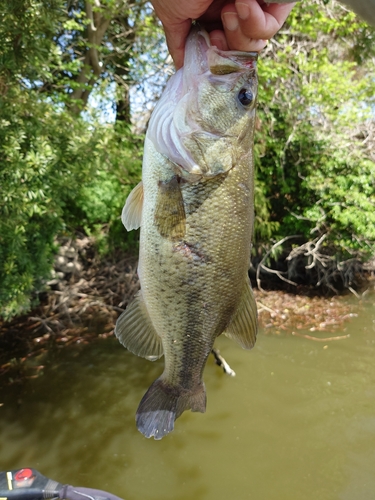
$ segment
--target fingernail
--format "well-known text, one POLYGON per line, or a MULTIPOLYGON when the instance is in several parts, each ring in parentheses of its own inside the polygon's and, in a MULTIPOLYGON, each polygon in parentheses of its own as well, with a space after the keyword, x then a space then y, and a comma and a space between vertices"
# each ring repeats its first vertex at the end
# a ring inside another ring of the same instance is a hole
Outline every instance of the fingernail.
POLYGON ((232 12, 228 12, 223 14, 223 20, 226 28, 230 31, 235 31, 239 26, 238 15, 232 12))
POLYGON ((244 3, 238 2, 236 4, 236 8, 238 15, 242 20, 246 20, 249 16, 250 12, 248 5, 244 3))

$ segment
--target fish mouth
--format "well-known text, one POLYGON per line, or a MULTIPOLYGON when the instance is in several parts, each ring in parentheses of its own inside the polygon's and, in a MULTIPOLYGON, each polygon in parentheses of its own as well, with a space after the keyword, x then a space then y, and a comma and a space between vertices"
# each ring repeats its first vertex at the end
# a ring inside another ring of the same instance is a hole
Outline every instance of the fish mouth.
POLYGON ((219 49, 211 44, 208 33, 197 24, 192 29, 186 42, 184 64, 184 86, 189 87, 188 81, 193 76, 204 73, 209 70, 213 75, 223 75, 251 69, 256 67, 256 62, 258 58, 258 52, 230 51, 224 51, 219 49))

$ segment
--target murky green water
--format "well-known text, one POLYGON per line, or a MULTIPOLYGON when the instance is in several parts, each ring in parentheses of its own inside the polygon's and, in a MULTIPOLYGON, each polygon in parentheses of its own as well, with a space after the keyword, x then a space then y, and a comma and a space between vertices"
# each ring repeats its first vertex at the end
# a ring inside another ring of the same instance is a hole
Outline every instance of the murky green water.
POLYGON ((260 334, 256 348, 251 352, 245 352, 226 339, 219 339, 220 350, 238 374, 235 378, 228 377, 210 360, 205 372, 208 401, 207 414, 186 413, 177 420, 175 431, 161 441, 147 440, 135 429, 134 416, 140 398, 162 369, 163 362, 150 363, 127 352, 112 338, 93 345, 54 351, 51 355, 42 377, 6 388, 0 396, 0 471, 29 465, 38 469, 44 474, 61 482, 109 490, 127 500, 239 500, 246 499, 269 500, 370 500, 375 498, 375 307, 369 299, 358 316, 345 325, 345 331, 333 334, 352 334, 348 339, 324 343, 293 337, 287 332, 281 336, 260 334))

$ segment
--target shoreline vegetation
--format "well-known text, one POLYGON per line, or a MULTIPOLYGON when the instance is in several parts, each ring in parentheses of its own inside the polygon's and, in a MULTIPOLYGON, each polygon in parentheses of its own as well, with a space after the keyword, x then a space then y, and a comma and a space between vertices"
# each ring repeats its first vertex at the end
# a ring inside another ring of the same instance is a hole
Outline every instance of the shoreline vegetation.
MULTIPOLYGON (((165 42, 163 29, 148 1, 97 1, 93 12, 91 0, 81 2, 5 0, 1 3, 0 45, 2 49, 0 85, 0 383, 15 383, 41 375, 49 354, 60 348, 79 350, 80 345, 111 337, 116 319, 138 289, 136 249, 137 231, 126 233, 119 217, 126 198, 141 178, 144 133, 153 108, 174 69, 165 42)), ((375 136, 374 95, 375 27, 371 27, 337 1, 313 0, 297 3, 283 27, 260 54, 257 66, 260 81, 254 142, 255 177, 254 190, 254 256, 250 276, 258 305, 261 334, 305 336, 310 342, 330 342, 345 337, 345 323, 361 311, 361 296, 374 289, 375 261, 375 136)))
MULTIPOLYGON (((39 304, 28 314, 14 318, 10 322, 0 321, 0 382, 7 384, 16 383, 28 378, 35 378, 42 374, 47 353, 52 348, 60 349, 65 347, 86 344, 113 336, 113 329, 117 318, 138 290, 137 259, 134 255, 118 252, 106 258, 100 257, 93 244, 93 239, 82 237, 75 240, 64 240, 55 259, 53 277, 46 285, 46 291, 39 295, 39 304)), ((287 331, 298 337, 303 337, 315 342, 328 342, 346 338, 344 324, 360 312, 360 299, 374 288, 374 265, 364 271, 361 267, 360 281, 363 292, 358 292, 351 288, 354 300, 347 300, 347 294, 336 295, 306 285, 293 285, 279 278, 278 283, 265 279, 260 280, 260 274, 253 271, 253 288, 257 303, 259 324, 262 333, 277 335, 287 331), (263 289, 267 284, 269 289, 263 289)))

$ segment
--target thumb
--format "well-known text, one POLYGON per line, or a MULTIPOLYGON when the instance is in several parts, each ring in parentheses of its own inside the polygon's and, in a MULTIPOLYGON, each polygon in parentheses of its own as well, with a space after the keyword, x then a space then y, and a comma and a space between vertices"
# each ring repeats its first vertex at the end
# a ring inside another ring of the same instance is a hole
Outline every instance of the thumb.
POLYGON ((179 23, 170 23, 163 22, 163 25, 166 37, 168 48, 177 70, 183 66, 184 60, 184 54, 186 39, 189 33, 192 22, 190 18, 179 23))

